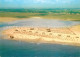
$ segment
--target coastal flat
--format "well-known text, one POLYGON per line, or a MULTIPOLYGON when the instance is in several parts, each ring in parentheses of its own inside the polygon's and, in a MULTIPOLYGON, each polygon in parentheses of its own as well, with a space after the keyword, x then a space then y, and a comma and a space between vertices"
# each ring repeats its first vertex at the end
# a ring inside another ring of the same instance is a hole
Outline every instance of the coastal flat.
POLYGON ((79 27, 80 29, 79 25, 77 26, 70 27, 64 28, 66 27, 62 28, 46 28, 34 27, 36 28, 28 27, 14 27, 4 30, 3 33, 6 37, 4 38, 11 40, 25 41, 30 42, 36 42, 40 43, 38 42, 43 43, 54 43, 63 44, 76 45, 80 45, 80 32, 79 27))

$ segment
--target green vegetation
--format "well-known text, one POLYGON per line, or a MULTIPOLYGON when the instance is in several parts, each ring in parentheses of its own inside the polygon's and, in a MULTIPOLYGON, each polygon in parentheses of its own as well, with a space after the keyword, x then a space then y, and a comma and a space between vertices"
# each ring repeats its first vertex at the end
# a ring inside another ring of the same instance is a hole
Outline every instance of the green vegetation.
POLYGON ((80 9, 0 9, 0 17, 8 17, 19 18, 23 18, 36 17, 41 17, 49 19, 55 19, 68 20, 80 21, 80 9))

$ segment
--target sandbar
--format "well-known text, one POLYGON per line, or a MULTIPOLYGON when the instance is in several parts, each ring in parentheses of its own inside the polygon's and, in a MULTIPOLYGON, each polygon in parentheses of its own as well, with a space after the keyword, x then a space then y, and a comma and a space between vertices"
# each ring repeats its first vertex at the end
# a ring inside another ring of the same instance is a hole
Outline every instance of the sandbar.
POLYGON ((69 27, 65 28, 67 27, 61 28, 52 28, 38 27, 13 27, 6 29, 2 32, 4 36, 4 39, 15 40, 20 41, 31 42, 44 43, 51 43, 51 44, 55 43, 60 44, 64 44, 73 45, 80 46, 80 25, 75 26, 69 27))

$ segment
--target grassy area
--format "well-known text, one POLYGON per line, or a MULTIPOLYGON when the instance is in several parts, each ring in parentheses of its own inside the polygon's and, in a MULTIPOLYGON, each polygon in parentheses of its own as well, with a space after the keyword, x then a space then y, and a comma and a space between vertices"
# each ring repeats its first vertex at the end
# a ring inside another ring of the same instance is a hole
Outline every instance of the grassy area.
POLYGON ((67 20, 76 21, 80 21, 80 16, 79 18, 80 15, 72 14, 49 14, 51 15, 44 16, 42 17, 50 19, 54 19, 67 20))
POLYGON ((80 21, 80 9, 74 9, 76 10, 72 9, 65 9, 67 10, 63 9, 50 9, 52 10, 48 9, 41 9, 39 10, 35 9, 37 10, 32 9, 28 10, 30 9, 1 9, 0 12, 0 22, 3 21, 1 22, 11 20, 17 20, 25 18, 36 17, 40 17, 50 19, 55 19, 66 20, 79 21, 80 21))

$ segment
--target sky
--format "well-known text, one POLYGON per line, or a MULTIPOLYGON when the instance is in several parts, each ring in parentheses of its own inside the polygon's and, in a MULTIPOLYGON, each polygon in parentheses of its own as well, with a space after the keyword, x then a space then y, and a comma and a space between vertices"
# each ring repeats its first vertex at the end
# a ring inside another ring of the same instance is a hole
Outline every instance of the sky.
POLYGON ((0 0, 0 8, 80 8, 80 0, 0 0))

